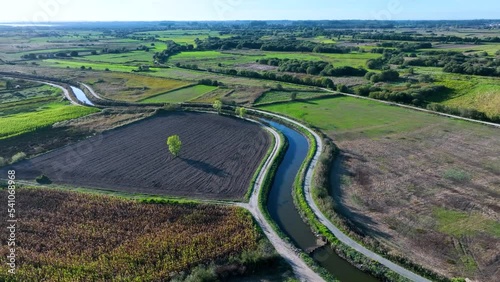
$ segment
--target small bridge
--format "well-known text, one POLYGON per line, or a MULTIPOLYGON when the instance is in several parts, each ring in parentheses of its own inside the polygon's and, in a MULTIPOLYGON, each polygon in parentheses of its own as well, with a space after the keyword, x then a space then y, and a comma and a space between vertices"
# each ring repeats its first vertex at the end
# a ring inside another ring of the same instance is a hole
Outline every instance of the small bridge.
POLYGON ((327 244, 327 242, 324 238, 320 237, 318 237, 315 245, 311 247, 310 247, 305 250, 307 254, 311 254, 315 252, 317 250, 323 247, 327 244))

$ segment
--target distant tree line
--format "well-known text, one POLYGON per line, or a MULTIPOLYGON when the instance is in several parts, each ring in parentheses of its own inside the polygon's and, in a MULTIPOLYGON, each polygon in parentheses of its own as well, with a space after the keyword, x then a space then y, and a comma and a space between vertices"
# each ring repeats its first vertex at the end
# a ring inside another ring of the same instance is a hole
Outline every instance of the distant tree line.
MULTIPOLYGON (((241 70, 222 68, 213 69, 201 70, 195 65, 196 68, 190 68, 194 65, 185 65, 179 64, 176 66, 183 68, 210 72, 215 73, 252 78, 259 79, 263 79, 284 82, 289 83, 306 85, 311 86, 322 87, 332 89, 336 89, 334 82, 330 79, 326 77, 322 78, 307 76, 303 78, 288 74, 277 74, 273 72, 260 72, 249 70, 241 70)), ((211 80, 207 79, 204 79, 199 81, 200 84, 211 85, 211 80)))
POLYGON ((355 90, 355 94, 362 96, 399 103, 408 104, 417 106, 421 107, 426 105, 428 99, 443 92, 449 90, 444 86, 439 85, 425 86, 413 86, 412 88, 402 91, 392 91, 389 89, 383 89, 382 87, 371 85, 364 85, 356 88, 355 90))
POLYGON ((432 51, 420 52, 418 56, 414 53, 409 54, 401 49, 396 49, 378 48, 371 52, 378 52, 382 51, 382 57, 368 60, 366 65, 370 69, 389 69, 391 65, 399 65, 403 67, 413 66, 434 67, 442 67, 444 72, 485 76, 500 76, 500 60, 493 57, 489 57, 487 52, 467 56, 460 52, 444 51, 432 51))
POLYGON ((229 38, 209 37, 203 40, 197 39, 195 41, 197 50, 219 50, 242 49, 244 48, 249 49, 257 49, 265 51, 294 52, 334 53, 349 53, 355 51, 360 51, 359 47, 351 46, 337 46, 333 44, 324 44, 298 40, 289 38, 285 38, 282 40, 261 40, 260 38, 254 37, 232 36, 234 37, 229 38))
POLYGON ((398 71, 394 70, 386 70, 379 73, 371 72, 366 73, 365 78, 370 81, 375 83, 380 82, 389 82, 396 81, 399 79, 400 75, 398 71))
POLYGON ((461 37, 448 35, 446 36, 439 36, 435 35, 431 36, 424 36, 412 34, 402 33, 375 33, 362 33, 355 36, 359 39, 380 40, 407 41, 421 41, 430 42, 435 41, 447 43, 470 43, 491 42, 500 42, 500 37, 488 37, 484 38, 472 37, 461 37))
POLYGON ((177 43, 171 40, 170 40, 166 42, 166 49, 160 52, 156 52, 153 57, 153 58, 156 64, 157 63, 163 64, 167 62, 170 57, 184 51, 191 51, 195 48, 192 44, 184 45, 177 44, 177 43))
POLYGON ((417 43, 407 42, 383 42, 377 44, 378 47, 391 48, 396 48, 404 52, 411 52, 415 51, 419 49, 429 49, 433 47, 431 42, 421 42, 417 43))
POLYGON ((323 61, 312 61, 292 59, 266 58, 263 58, 256 61, 260 64, 268 65, 273 66, 278 66, 278 71, 285 72, 305 73, 310 75, 331 76, 364 76, 368 71, 362 68, 356 68, 348 66, 335 67, 330 63, 323 61))

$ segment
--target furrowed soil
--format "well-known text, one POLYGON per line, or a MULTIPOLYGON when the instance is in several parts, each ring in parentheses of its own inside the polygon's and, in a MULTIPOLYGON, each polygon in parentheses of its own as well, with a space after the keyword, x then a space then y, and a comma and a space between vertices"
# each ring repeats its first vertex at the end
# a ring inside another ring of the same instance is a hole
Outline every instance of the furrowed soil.
POLYGON ((55 183, 84 187, 108 189, 126 192, 214 199, 241 200, 247 191, 253 174, 270 146, 270 136, 258 125, 238 119, 203 113, 171 113, 151 118, 114 130, 103 133, 75 144, 58 149, 30 160, 24 161, 14 165, 20 179, 33 180, 42 173, 47 176, 55 183), (175 158, 169 153, 166 141, 168 137, 175 134, 179 135, 183 143, 180 156, 175 158))

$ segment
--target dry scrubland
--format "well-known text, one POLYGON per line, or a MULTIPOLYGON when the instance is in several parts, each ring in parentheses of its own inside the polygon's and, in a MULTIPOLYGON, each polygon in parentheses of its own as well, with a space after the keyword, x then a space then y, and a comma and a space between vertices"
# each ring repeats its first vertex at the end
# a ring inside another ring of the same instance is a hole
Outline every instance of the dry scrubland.
POLYGON ((247 191, 252 177, 270 145, 270 135, 258 125, 234 118, 223 117, 213 114, 187 113, 174 113, 147 119, 128 126, 104 133, 78 143, 14 165, 19 178, 33 180, 43 173, 56 183, 139 193, 194 197, 201 198, 241 200, 247 191), (166 143, 167 137, 177 133, 184 144, 179 158, 173 158, 169 152, 166 143))
POLYGON ((337 205, 347 217, 354 222, 359 232, 382 242, 396 253, 403 254, 416 262, 448 276, 470 277, 484 281, 492 281, 499 275, 500 263, 498 255, 500 251, 500 139, 500 129, 463 122, 353 98, 344 97, 323 100, 272 106, 263 108, 294 116, 318 127, 332 138, 340 148, 343 170, 341 190, 336 190, 337 205))
MULTIPOLYGON (((252 252, 259 248, 261 236, 250 215, 238 208, 210 205, 188 204, 149 204, 103 196, 37 189, 19 189, 17 205, 23 209, 18 213, 19 227, 17 231, 17 254, 19 261, 16 277, 19 281, 165 281, 178 272, 189 270, 198 265, 214 262, 229 266, 217 268, 215 271, 242 270, 237 261, 232 262, 228 261, 230 256, 238 257, 242 252, 252 252)), ((7 279, 7 266, 4 262, 0 267, 0 280, 7 279)), ((9 253, 3 238, 0 256, 4 257, 9 253)), ((7 190, 0 190, 1 198, 7 198, 7 190)), ((0 210, 3 214, 7 214, 6 205, 1 205, 0 210)), ((2 221, 0 227, 5 230, 6 222, 2 221)), ((271 247, 267 252, 274 253, 271 247)))

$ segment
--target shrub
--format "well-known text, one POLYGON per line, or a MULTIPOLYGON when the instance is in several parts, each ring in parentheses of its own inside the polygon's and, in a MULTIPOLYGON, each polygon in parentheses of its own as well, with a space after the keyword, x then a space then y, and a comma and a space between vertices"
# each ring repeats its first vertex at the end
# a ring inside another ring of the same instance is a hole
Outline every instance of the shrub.
POLYGON ((455 169, 450 169, 444 172, 444 178, 457 182, 468 182, 471 178, 471 176, 466 172, 461 170, 455 169))
POLYGON ((23 152, 19 152, 17 153, 13 156, 12 156, 10 164, 15 163, 25 159, 27 155, 23 152))
POLYGON ((47 176, 42 174, 42 175, 39 176, 35 179, 37 183, 42 184, 51 184, 52 182, 47 176))
POLYGON ((185 282, 204 282, 219 281, 217 276, 213 267, 207 268, 202 267, 204 266, 199 266, 194 269, 193 270, 190 275, 186 277, 185 282))

